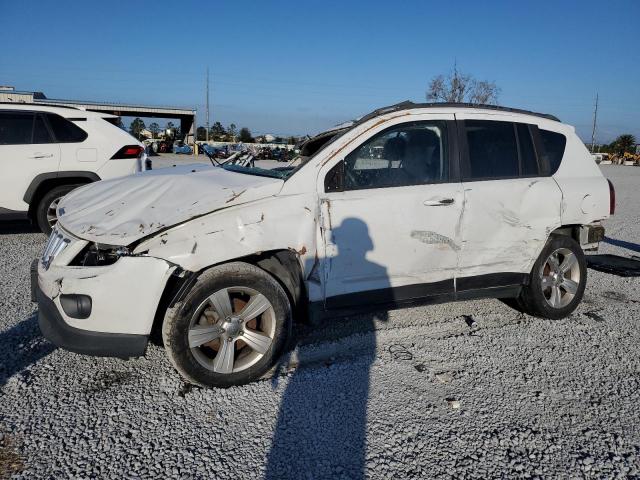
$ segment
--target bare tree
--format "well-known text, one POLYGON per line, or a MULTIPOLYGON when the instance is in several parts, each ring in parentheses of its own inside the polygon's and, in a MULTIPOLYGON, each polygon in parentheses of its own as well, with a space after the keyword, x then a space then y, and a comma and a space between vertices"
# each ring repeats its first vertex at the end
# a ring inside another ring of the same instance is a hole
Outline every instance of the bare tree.
POLYGON ((431 79, 426 95, 427 100, 435 102, 462 103, 482 104, 497 105, 500 90, 494 82, 477 80, 472 75, 459 72, 455 63, 454 68, 446 77, 443 75, 437 75, 431 79))

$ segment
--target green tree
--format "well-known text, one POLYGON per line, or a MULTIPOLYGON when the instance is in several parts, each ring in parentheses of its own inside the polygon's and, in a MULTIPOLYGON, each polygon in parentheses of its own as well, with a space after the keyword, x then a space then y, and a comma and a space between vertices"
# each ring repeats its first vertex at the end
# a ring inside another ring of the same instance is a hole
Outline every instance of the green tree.
POLYGON ((611 145, 612 151, 622 156, 625 152, 635 153, 636 139, 634 135, 630 134, 624 134, 617 137, 611 145))
POLYGON ((132 135, 139 140, 143 137, 141 133, 144 128, 145 130, 145 124, 142 119, 138 118, 134 119, 130 125, 130 129, 129 130, 131 134, 132 135))
POLYGON ((152 133, 152 138, 156 138, 156 137, 160 130, 160 127, 158 123, 154 122, 150 124, 148 128, 151 133, 152 133))
POLYGON ((219 122, 215 122, 211 128, 210 133, 211 138, 214 140, 218 141, 222 141, 224 140, 227 133, 225 129, 221 123, 219 122))
POLYGON ((235 142, 236 140, 237 128, 235 124, 233 123, 231 123, 228 128, 227 131, 228 134, 230 138, 230 141, 235 142))
POLYGON ((247 143, 252 143, 254 140, 249 129, 246 127, 242 127, 240 130, 239 134, 239 138, 240 142, 247 143))

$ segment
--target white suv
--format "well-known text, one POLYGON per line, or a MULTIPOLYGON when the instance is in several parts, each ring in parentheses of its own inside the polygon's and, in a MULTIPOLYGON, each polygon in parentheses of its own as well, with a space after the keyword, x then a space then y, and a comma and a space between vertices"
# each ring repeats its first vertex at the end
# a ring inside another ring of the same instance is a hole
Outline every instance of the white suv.
POLYGON ((143 145, 126 132, 114 125, 115 116, 64 107, 55 107, 27 104, 0 103, 0 218, 12 218, 27 217, 36 223, 43 232, 48 233, 57 220, 56 211, 59 200, 77 186, 103 179, 112 178, 139 172, 144 166, 143 145))
POLYGON ((39 305, 39 323, 43 334, 58 346, 86 354, 127 357, 143 355, 152 330, 161 330, 169 360, 188 381, 205 386, 229 386, 257 379, 273 365, 285 345, 293 321, 312 321, 365 309, 488 297, 499 298, 532 315, 556 319, 572 313, 583 296, 587 274, 583 249, 596 249, 605 232, 599 222, 613 213, 613 191, 573 129, 550 116, 502 108, 404 103, 373 112, 358 121, 314 137, 303 146, 298 167, 271 170, 233 165, 218 167, 200 165, 165 169, 82 187, 62 200, 59 221, 40 260, 33 286, 39 305))

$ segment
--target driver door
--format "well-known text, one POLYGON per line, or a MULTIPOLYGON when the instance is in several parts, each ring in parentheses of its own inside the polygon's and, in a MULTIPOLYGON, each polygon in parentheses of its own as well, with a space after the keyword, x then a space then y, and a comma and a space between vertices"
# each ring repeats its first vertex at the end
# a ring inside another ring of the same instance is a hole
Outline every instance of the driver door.
POLYGON ((452 296, 454 292, 454 276, 460 248, 459 224, 462 206, 463 192, 457 173, 457 162, 450 161, 456 155, 454 115, 425 115, 415 116, 411 122, 387 122, 354 142, 355 147, 342 158, 320 171, 324 184, 320 192, 325 246, 325 307, 340 308, 363 303, 401 303, 432 296, 452 296))

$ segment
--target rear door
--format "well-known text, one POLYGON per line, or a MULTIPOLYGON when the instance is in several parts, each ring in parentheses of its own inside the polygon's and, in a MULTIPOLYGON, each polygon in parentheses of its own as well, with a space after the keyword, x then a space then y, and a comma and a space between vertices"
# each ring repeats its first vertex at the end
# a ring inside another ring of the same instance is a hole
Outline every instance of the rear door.
POLYGON ((0 111, 0 207, 5 209, 24 212, 28 210, 28 204, 22 200, 29 186, 36 176, 45 173, 57 173, 60 160, 60 149, 53 141, 50 131, 41 113, 24 111, 8 110, 0 111))
POLYGON ((461 292, 478 288, 492 288, 521 283, 532 267, 552 230, 560 226, 561 191, 554 180, 548 175, 548 167, 537 153, 537 129, 535 125, 514 121, 517 117, 468 113, 456 114, 461 148, 461 172, 465 206, 461 221, 462 233, 462 245, 456 281, 456 290, 461 292))

